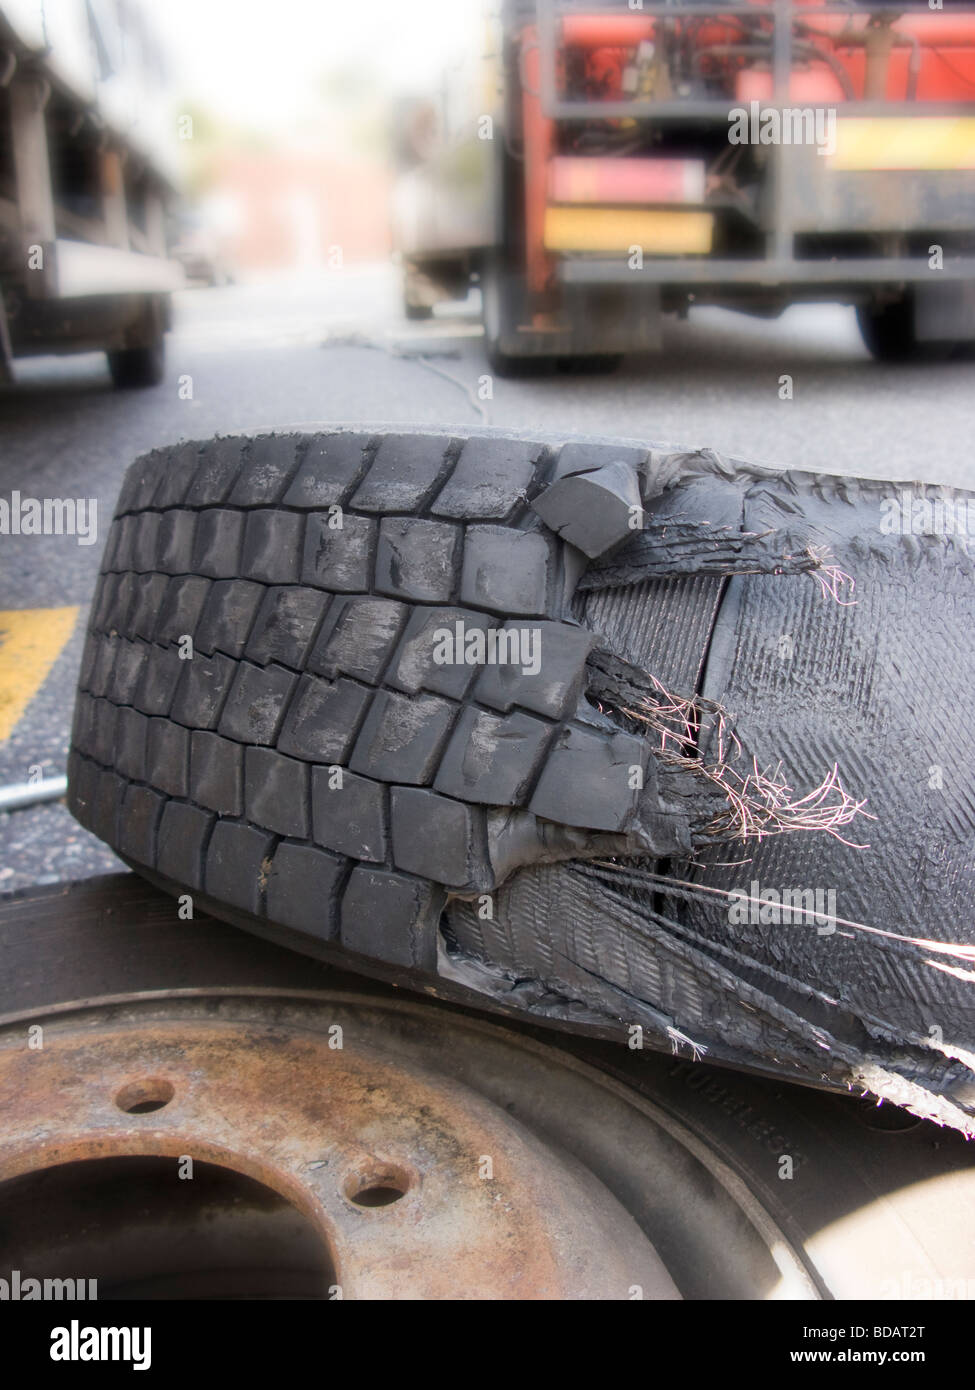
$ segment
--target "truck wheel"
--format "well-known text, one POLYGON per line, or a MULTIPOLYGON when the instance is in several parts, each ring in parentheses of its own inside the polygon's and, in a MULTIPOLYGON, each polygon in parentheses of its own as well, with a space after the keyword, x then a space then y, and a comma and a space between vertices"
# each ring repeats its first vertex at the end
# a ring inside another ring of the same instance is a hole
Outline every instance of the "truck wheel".
POLYGON ((327 1298, 340 1257, 344 1298, 591 1298, 674 1297, 697 1300, 935 1298, 970 1289, 970 1230, 957 1214, 970 1208, 975 1167, 965 1138, 882 1107, 625 1047, 581 1043, 320 966, 197 914, 191 921, 132 873, 30 890, 0 903, 0 1081, 6 1101, 0 1159, 0 1227, 12 1265, 47 1276, 68 1267, 98 1281, 99 1298, 327 1298), (178 1184, 150 1139, 133 1144, 134 1127, 161 1121, 194 1159, 193 1182, 178 1184), (366 1210, 370 1238, 347 1239, 351 1207, 403 1206, 403 1222, 366 1210), (486 1152, 505 1155, 490 1183, 469 1179, 486 1152), (24 1048, 41 1026, 44 1048, 24 1048))
MULTIPOLYGON (((146 876, 213 913, 326 959, 349 952, 362 968, 422 987, 457 978, 494 1008, 623 1041, 637 1024, 650 1047, 687 1047, 739 1066, 872 1093, 969 1131, 975 1078, 966 1065, 967 998, 928 946, 972 941, 967 905, 975 891, 975 752, 953 743, 950 774, 917 821, 915 788, 931 773, 933 730, 975 724, 975 656, 957 637, 975 623, 975 579, 950 535, 904 535, 880 524, 897 492, 889 483, 764 470, 702 452, 572 437, 546 442, 486 431, 460 437, 343 432, 225 439, 158 449, 129 468, 108 540, 83 659, 69 766, 69 805, 79 820, 146 876), (825 885, 842 905, 771 934, 763 916, 730 908, 749 883, 825 885), (785 763, 789 785, 745 798, 763 833, 741 842, 742 785, 720 751, 733 729, 748 780, 785 763), (932 1043, 920 999, 937 998, 938 1043, 932 1043), (666 708, 686 714, 678 762, 666 708), (857 603, 836 589, 855 575, 857 603)), ((944 488, 939 502, 964 508, 975 499, 944 488)))
POLYGON ((491 372, 502 379, 526 379, 549 375, 556 370, 557 360, 555 356, 531 354, 517 355, 505 350, 504 344, 512 338, 512 324, 518 320, 512 308, 512 301, 517 294, 513 281, 507 276, 495 257, 489 257, 482 268, 480 279, 482 299, 482 320, 484 329, 486 354, 491 372))
POLYGON ((409 321, 424 321, 433 318, 435 303, 445 298, 444 290, 429 273, 421 265, 407 262, 403 268, 402 281, 402 300, 405 318, 409 321))
POLYGON ((573 356, 559 357, 558 362, 558 369, 566 374, 583 375, 598 375, 611 374, 619 369, 624 359, 624 354, 586 354, 573 356))
POLYGON ((556 358, 548 356, 516 356, 502 352, 493 344, 488 342, 486 352, 489 367, 494 375, 505 380, 522 380, 533 379, 551 375, 556 371, 558 364, 556 358))
POLYGON ((150 345, 107 352, 109 370, 113 383, 117 389, 133 389, 157 386, 163 381, 165 374, 165 338, 161 335, 150 345))
POLYGON ((857 315, 864 342, 874 357, 886 362, 969 360, 975 353, 975 344, 969 340, 946 339, 919 341, 915 329, 915 298, 912 291, 908 291, 899 300, 878 307, 869 304, 858 306, 857 315))
POLYGON ((537 354, 513 355, 502 350, 500 331, 490 313, 485 311, 484 316, 486 355, 493 374, 504 379, 527 379, 551 375, 558 372, 570 375, 598 375, 609 374, 617 370, 624 360, 623 354, 610 353, 562 355, 537 354))
POLYGON ((909 291, 898 300, 878 306, 869 304, 857 306, 858 323, 865 345, 877 360, 891 363, 917 361, 942 361, 959 354, 959 350, 963 345, 950 341, 918 341, 915 330, 915 303, 913 294, 909 291))
POLYGON ((877 360, 889 362, 908 361, 920 356, 919 346, 914 333, 914 304, 911 295, 905 295, 900 299, 882 304, 862 304, 857 306, 857 320, 865 346, 877 360))

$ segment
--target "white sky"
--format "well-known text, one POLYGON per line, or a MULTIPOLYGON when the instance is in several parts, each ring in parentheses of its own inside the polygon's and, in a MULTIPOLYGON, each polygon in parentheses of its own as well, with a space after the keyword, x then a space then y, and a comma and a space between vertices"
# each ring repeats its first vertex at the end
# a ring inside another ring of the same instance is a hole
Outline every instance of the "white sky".
POLYGON ((148 18, 168 51, 175 95, 181 100, 198 101, 217 115, 268 131, 291 127, 309 107, 309 92, 328 70, 358 62, 381 75, 389 90, 424 90, 433 81, 445 57, 483 33, 483 0, 167 0, 148 6, 148 18))

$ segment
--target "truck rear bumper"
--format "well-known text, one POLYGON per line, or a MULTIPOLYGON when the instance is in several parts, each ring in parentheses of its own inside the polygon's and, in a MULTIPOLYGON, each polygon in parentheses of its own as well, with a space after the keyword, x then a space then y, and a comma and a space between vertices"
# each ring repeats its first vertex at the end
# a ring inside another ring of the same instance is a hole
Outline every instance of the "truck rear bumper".
POLYGON ((591 286, 651 284, 679 286, 753 286, 772 288, 806 285, 832 290, 844 290, 867 284, 875 285, 943 281, 975 281, 975 256, 945 258, 942 269, 934 271, 925 257, 900 258, 794 259, 645 258, 641 269, 633 269, 626 258, 608 259, 583 256, 562 258, 557 265, 557 276, 562 284, 591 286))
POLYGON ((63 239, 58 239, 55 249, 56 269, 53 298, 72 299, 99 295, 167 293, 182 287, 186 280, 182 268, 176 261, 161 257, 63 239))

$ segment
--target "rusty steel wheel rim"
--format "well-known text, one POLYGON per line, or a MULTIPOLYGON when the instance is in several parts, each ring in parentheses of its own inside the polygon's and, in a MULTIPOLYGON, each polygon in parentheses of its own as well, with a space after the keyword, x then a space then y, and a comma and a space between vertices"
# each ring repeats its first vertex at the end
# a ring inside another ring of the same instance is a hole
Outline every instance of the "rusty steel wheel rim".
MULTIPOLYGON (((183 1272, 168 1258, 161 1282, 146 1267, 109 1269, 108 1296, 184 1297, 283 1296, 366 1299, 668 1299, 682 1296, 640 1213, 628 1211, 626 1184, 660 1185, 659 1200, 668 1202, 671 1177, 654 1161, 653 1134, 665 1119, 584 1062, 491 1023, 437 1012, 420 1003, 335 992, 189 990, 54 1007, 7 1021, 0 1033, 0 1099, 6 1120, 0 1148, 0 1219, 25 1268, 31 1259, 54 1275, 91 1257, 91 1246, 64 1231, 66 1212, 84 1206, 104 1248, 160 1248, 165 1230, 195 1249, 215 1225, 214 1211, 194 1212, 195 1234, 186 1234, 186 1160, 205 1176, 232 1175, 237 1186, 217 1214, 255 1202, 251 1186, 280 1203, 287 1231, 270 1256, 264 1233, 261 1260, 281 1263, 280 1279, 245 1276, 249 1234, 229 1239, 231 1268, 201 1272, 198 1254, 183 1272), (141 1232, 119 1190, 151 1159, 154 1180, 141 1199, 151 1227, 141 1232), (574 1142, 585 1127, 610 1146, 602 1160, 574 1142), (27 1044, 41 1019, 42 1047, 27 1044)), ((731 1174, 721 1172, 709 1165, 745 1216, 749 1241, 771 1254, 788 1297, 817 1297, 800 1260, 731 1174)))

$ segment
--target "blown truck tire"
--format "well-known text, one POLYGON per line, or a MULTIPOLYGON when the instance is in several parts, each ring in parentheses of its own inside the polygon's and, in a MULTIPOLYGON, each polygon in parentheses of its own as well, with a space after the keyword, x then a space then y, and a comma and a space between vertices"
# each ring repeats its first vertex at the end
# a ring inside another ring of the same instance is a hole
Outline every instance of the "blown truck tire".
POLYGON ((537 1023, 878 1097, 972 1134, 975 1094, 970 976, 975 804, 973 574, 963 526, 975 503, 966 493, 804 473, 783 473, 714 455, 624 440, 337 430, 331 433, 218 439, 153 451, 128 470, 105 551, 81 672, 69 768, 69 803, 76 817, 141 874, 206 911, 315 956, 537 1023))

